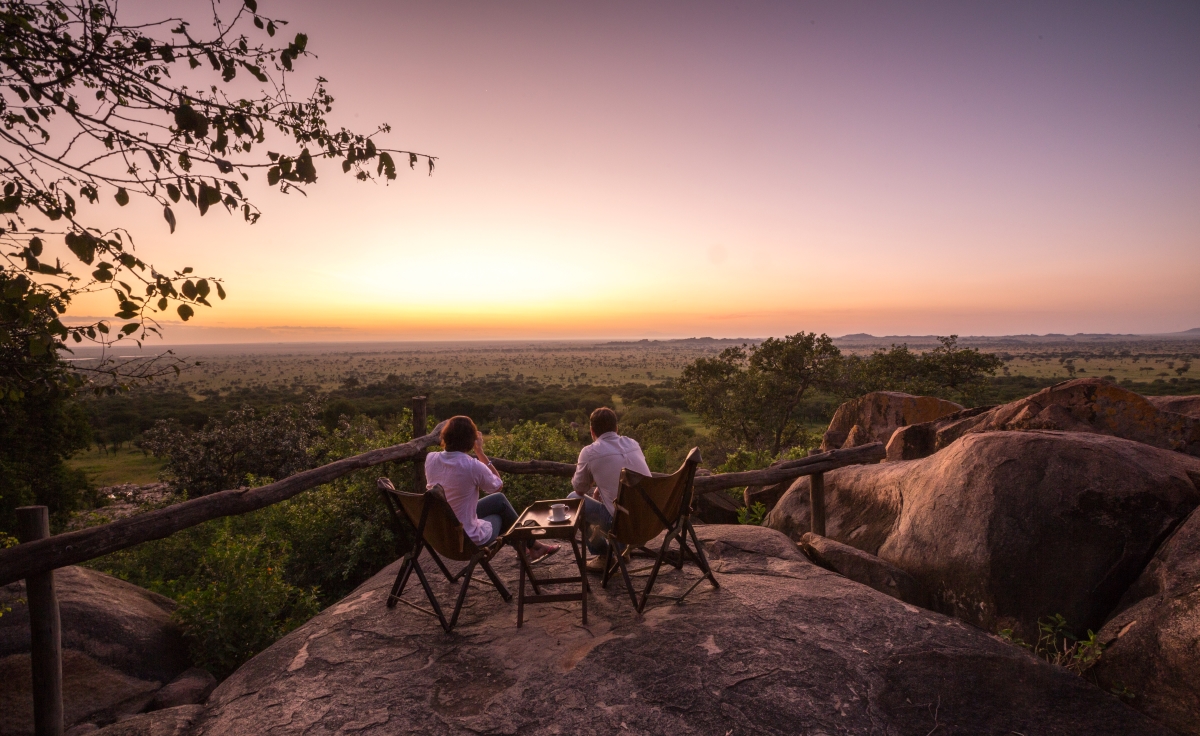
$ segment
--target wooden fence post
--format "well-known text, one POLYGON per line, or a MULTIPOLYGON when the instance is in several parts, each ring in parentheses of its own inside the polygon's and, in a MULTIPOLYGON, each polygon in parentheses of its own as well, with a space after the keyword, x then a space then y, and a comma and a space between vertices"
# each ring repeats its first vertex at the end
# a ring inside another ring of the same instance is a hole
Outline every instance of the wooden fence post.
POLYGON ((815 535, 826 536, 826 522, 823 473, 814 473, 810 478, 810 502, 811 530, 815 535))
MULTIPOLYGON (((38 736, 62 736, 64 729, 63 716, 60 612, 54 586, 54 571, 50 571, 26 578, 26 595, 30 619, 32 690, 34 705, 34 733, 38 736)), ((48 510, 44 505, 16 508, 18 540, 23 543, 50 537, 48 510)))
MULTIPOLYGON (((427 396, 414 396, 412 400, 412 431, 413 439, 423 436, 427 433, 427 396)), ((413 465, 414 469, 413 476, 413 492, 422 493, 426 490, 426 480, 422 455, 413 465)))

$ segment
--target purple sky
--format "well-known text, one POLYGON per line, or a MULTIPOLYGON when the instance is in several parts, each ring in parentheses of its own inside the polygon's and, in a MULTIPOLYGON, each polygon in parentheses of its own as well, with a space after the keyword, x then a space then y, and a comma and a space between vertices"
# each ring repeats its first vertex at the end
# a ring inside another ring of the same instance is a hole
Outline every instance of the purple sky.
POLYGON ((145 251, 158 262, 185 262, 226 277, 231 299, 174 334, 179 339, 232 339, 248 328, 307 327, 361 338, 570 337, 776 335, 803 330, 879 333, 1168 332, 1200 325, 1200 3, 630 3, 259 2, 260 12, 290 19, 289 33, 304 30, 319 58, 300 63, 293 89, 320 73, 337 99, 334 120, 364 129, 384 120, 394 125, 389 144, 440 156, 434 177, 407 171, 390 187, 356 184, 327 166, 308 198, 261 193, 264 219, 252 228, 228 218, 182 218, 180 232, 168 238, 156 213, 145 215, 145 251))

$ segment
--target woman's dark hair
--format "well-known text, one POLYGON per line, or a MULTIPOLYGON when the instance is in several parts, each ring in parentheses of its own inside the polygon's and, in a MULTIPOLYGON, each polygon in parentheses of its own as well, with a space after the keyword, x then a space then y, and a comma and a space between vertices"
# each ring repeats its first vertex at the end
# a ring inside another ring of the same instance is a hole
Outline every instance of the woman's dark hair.
POLYGON ((615 432, 617 428, 617 417, 615 413, 612 409, 605 407, 600 407, 593 411, 590 416, 590 427, 593 433, 598 437, 607 432, 615 432))
POLYGON ((467 416, 459 415, 449 419, 443 428, 440 436, 443 447, 448 451, 468 452, 473 449, 477 438, 477 428, 473 421, 467 416))

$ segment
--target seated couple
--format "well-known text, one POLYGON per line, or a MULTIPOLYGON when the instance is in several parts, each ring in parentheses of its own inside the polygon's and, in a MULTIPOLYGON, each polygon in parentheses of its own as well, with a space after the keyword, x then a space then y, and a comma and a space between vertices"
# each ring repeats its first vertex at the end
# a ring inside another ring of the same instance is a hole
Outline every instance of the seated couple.
MULTIPOLYGON (((500 491, 504 483, 484 452, 481 435, 470 417, 456 416, 446 422, 440 435, 445 452, 428 454, 425 465, 427 488, 440 484, 450 505, 468 537, 480 547, 489 544, 513 525, 519 515, 500 491)), ((643 454, 636 440, 618 435, 616 414, 610 408, 599 408, 592 413, 590 419, 592 443, 581 451, 572 484, 574 490, 567 498, 584 498, 584 521, 589 525, 588 550, 596 556, 588 561, 589 570, 603 571, 603 554, 608 550, 604 534, 612 525, 621 469, 627 468, 646 475, 651 475, 643 454)), ((558 551, 560 547, 538 541, 529 546, 531 561, 537 562, 558 551)))

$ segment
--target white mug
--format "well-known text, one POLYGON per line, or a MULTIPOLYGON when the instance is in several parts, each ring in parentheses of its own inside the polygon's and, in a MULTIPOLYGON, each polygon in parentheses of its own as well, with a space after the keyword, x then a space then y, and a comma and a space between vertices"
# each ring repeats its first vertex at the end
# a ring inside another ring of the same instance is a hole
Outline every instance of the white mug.
POLYGON ((553 521, 564 521, 567 517, 568 505, 559 503, 551 505, 549 518, 553 521))

